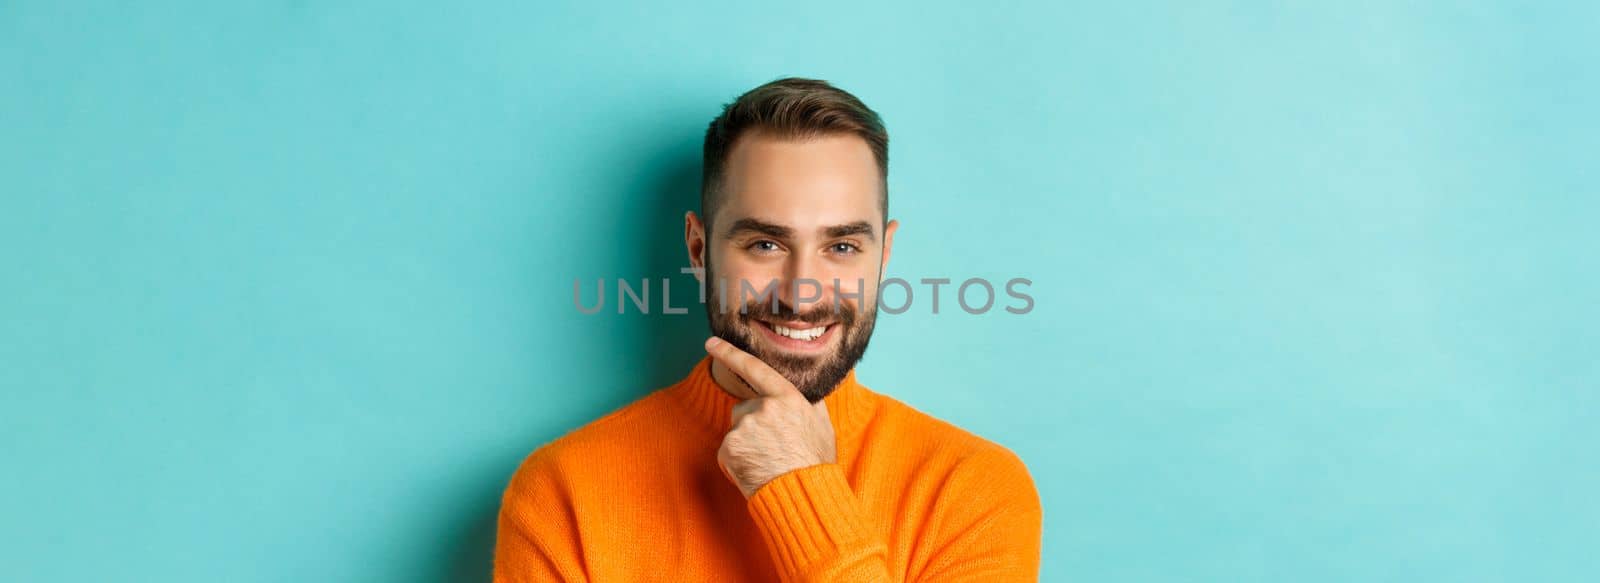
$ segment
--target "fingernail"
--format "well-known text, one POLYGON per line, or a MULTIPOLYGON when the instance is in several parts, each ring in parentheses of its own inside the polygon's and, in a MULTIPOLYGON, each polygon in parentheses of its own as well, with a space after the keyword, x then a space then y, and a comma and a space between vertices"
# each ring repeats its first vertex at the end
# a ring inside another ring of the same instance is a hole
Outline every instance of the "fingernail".
POLYGON ((720 338, 714 336, 709 338, 706 342, 706 347, 709 348, 714 347, 720 345, 722 341, 720 338))

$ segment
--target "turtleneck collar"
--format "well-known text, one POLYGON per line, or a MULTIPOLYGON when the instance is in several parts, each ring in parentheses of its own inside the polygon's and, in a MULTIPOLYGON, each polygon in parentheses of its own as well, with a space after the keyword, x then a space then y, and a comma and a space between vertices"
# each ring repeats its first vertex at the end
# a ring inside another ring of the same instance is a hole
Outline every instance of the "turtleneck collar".
MULTIPOLYGON (((720 435, 731 429, 731 409, 740 400, 722 389, 713 378, 711 371, 711 359, 708 355, 698 362, 686 377, 667 390, 673 395, 698 422, 720 435)), ((858 382, 853 368, 830 394, 824 398, 837 438, 852 436, 870 416, 875 403, 873 394, 858 382)))

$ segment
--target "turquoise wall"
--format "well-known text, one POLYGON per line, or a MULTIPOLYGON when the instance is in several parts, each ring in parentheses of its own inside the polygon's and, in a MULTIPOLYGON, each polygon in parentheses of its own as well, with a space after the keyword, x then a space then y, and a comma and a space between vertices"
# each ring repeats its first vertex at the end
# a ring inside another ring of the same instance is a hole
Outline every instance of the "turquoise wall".
POLYGON ((746 88, 785 74, 830 78, 880 110, 892 129, 892 212, 902 223, 890 276, 1032 278, 1033 313, 884 315, 861 376, 868 385, 1006 445, 1028 462, 1045 502, 1044 581, 1578 581, 1600 577, 1600 443, 1596 153, 1600 148, 1600 9, 1591 3, 1357 2, 1294 7, 1244 3, 1027 3, 985 6, 849 2, 757 3, 0 2, 0 462, 0 581, 485 581, 499 493, 521 457, 542 443, 679 377, 700 352, 702 316, 580 315, 571 303, 574 278, 670 277, 682 263, 681 212, 695 204, 700 132, 721 105, 746 88))

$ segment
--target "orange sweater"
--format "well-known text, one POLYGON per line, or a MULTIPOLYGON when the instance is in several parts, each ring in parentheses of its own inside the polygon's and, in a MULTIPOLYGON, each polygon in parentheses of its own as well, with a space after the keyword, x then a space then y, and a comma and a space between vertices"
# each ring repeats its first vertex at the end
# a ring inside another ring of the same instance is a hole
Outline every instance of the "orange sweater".
POLYGON ((1041 508, 1035 487, 1021 460, 1010 451, 860 385, 852 372, 826 400, 836 432, 837 462, 799 469, 772 480, 747 500, 717 466, 716 455, 736 400, 714 383, 705 358, 678 384, 656 391, 536 450, 521 464, 503 495, 493 573, 495 583, 534 581, 1036 581, 1041 539, 1041 508))

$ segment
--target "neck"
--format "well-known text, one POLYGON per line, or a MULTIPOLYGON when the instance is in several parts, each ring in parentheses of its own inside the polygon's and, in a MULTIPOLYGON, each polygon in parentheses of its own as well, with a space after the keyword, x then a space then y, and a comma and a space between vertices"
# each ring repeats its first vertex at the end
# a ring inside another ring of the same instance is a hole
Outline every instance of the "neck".
MULTIPOLYGON (((731 409, 739 402, 755 397, 755 393, 730 370, 717 364, 708 356, 702 358, 683 381, 674 386, 672 391, 687 408, 688 413, 701 421, 716 434, 726 434, 731 426, 731 409)), ((844 439, 871 418, 876 407, 876 395, 860 385, 852 370, 824 400, 838 435, 844 439)))

